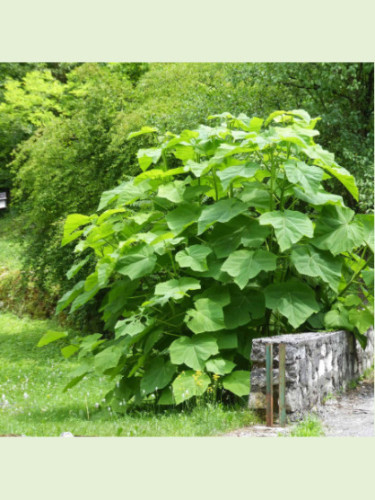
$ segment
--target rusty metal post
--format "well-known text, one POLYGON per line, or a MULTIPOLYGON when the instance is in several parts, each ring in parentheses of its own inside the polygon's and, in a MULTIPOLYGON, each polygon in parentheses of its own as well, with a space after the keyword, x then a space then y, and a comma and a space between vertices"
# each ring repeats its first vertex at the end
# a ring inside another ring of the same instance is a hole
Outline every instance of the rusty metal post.
POLYGON ((286 425, 286 418, 285 397, 285 367, 286 351, 285 344, 280 343, 279 348, 279 425, 283 427, 286 425))
POLYGON ((270 345, 266 345, 266 425, 272 428, 273 424, 273 378, 272 374, 273 370, 273 351, 272 344, 268 344, 270 345))

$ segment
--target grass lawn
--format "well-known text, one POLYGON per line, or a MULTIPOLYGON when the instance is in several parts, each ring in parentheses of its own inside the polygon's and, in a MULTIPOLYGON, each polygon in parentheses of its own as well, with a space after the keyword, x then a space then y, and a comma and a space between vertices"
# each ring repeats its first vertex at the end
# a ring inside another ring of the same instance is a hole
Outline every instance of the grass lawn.
POLYGON ((63 394, 62 389, 69 379, 70 372, 77 365, 72 361, 64 360, 57 345, 52 344, 41 348, 35 347, 41 336, 49 328, 56 330, 58 327, 50 321, 33 320, 26 318, 21 319, 10 313, 1 313, 0 318, 0 435, 13 434, 31 436, 58 436, 63 432, 70 432, 75 435, 96 436, 213 436, 255 423, 255 416, 245 407, 228 408, 220 405, 201 405, 190 411, 167 410, 163 411, 134 411, 122 416, 114 414, 108 407, 97 408, 110 386, 105 379, 93 376, 85 379, 77 386, 63 394))

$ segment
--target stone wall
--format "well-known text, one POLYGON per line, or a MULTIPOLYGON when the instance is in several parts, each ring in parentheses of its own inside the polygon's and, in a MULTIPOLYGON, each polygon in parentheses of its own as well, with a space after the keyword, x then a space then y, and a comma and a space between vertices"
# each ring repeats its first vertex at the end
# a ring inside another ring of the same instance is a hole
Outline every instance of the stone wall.
POLYGON ((284 343, 286 347, 286 361, 285 374, 286 378, 285 401, 286 410, 289 420, 296 420, 320 404, 327 395, 346 388, 349 382, 361 376, 365 370, 374 364, 374 332, 371 328, 367 333, 368 339, 367 346, 364 351, 352 334, 345 331, 290 334, 272 337, 253 339, 251 358, 253 364, 251 374, 251 389, 249 403, 250 409, 265 410, 266 379, 265 356, 265 349, 267 344, 273 344, 273 383, 274 405, 275 413, 278 408, 278 387, 279 381, 278 358, 279 344, 284 343))

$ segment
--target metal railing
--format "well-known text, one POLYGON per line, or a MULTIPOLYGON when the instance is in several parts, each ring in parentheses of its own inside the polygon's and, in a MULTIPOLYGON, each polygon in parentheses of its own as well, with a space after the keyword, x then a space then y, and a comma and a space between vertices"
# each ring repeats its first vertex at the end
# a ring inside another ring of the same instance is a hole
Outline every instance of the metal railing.
MULTIPOLYGON (((266 425, 272 428, 274 419, 273 402, 273 345, 271 344, 266 345, 266 425)), ((279 425, 283 427, 286 425, 285 389, 285 371, 286 349, 286 345, 281 343, 279 346, 279 394, 278 401, 279 421, 279 425)))

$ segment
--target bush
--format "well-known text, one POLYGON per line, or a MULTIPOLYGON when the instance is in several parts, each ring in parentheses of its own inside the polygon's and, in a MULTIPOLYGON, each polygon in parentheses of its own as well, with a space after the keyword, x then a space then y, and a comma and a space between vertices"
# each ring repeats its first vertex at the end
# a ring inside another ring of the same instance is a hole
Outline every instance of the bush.
MULTIPOLYGON (((106 293, 100 308, 105 326, 115 334, 107 340, 100 334, 75 339, 63 352, 68 356, 78 353, 83 363, 68 386, 74 385, 93 369, 120 381, 111 394, 119 408, 130 400, 137 403, 157 400, 158 404, 178 404, 209 391, 223 390, 239 397, 249 393, 249 357, 252 337, 326 328, 345 328, 353 331, 363 346, 366 342, 366 332, 373 323, 373 298, 371 294, 373 251, 373 215, 357 215, 345 206, 342 196, 325 191, 324 184, 334 177, 357 199, 358 191, 353 177, 335 162, 333 155, 314 142, 316 121, 303 110, 273 112, 266 120, 244 115, 236 117, 226 113, 211 118, 219 121, 216 127, 203 126, 177 134, 165 133, 158 147, 139 150, 137 156, 142 173, 103 194, 98 209, 100 215, 71 214, 66 220, 62 245, 76 243, 74 254, 82 256, 67 274, 72 277, 90 264, 96 267, 59 300, 58 313, 69 307, 73 313, 100 293, 106 293)), ((129 138, 155 133, 154 129, 145 127, 129 138)))
MULTIPOLYGON (((136 151, 157 145, 158 137, 170 129, 180 134, 184 129, 193 129, 200 123, 208 124, 206 117, 211 114, 220 113, 222 109, 231 109, 236 114, 242 111, 250 116, 265 115, 277 107, 288 109, 301 106, 312 112, 323 116, 321 143, 336 153, 337 160, 359 179, 358 183, 360 190, 359 207, 362 212, 371 212, 373 203, 373 181, 371 129, 366 111, 366 104, 372 65, 314 64, 170 63, 144 65, 133 63, 129 64, 83 64, 68 73, 57 85, 61 96, 56 100, 51 89, 56 84, 44 75, 34 91, 37 95, 41 86, 46 88, 41 108, 30 106, 36 99, 29 84, 25 106, 27 118, 26 122, 33 136, 18 148, 12 168, 15 201, 27 217, 25 229, 26 249, 25 269, 32 271, 41 291, 52 294, 57 286, 63 294, 70 286, 65 273, 73 263, 73 256, 69 247, 61 248, 58 243, 62 235, 64 219, 68 213, 77 212, 90 214, 97 205, 101 192, 140 172, 136 159, 136 151), (131 141, 125 141, 129 133, 142 127, 145 123, 158 129, 158 134, 139 135, 131 141), (43 120, 38 129, 31 123, 42 116, 43 120)), ((342 195, 347 206, 356 208, 356 200, 334 179, 326 183, 326 190, 342 195)), ((94 320, 99 303, 93 302, 80 312, 80 320, 76 327, 86 326, 86 313, 96 330, 103 326, 94 320)), ((179 166, 179 158, 169 157, 169 167, 179 166)), ((26 137, 21 135, 16 142, 26 137)))

